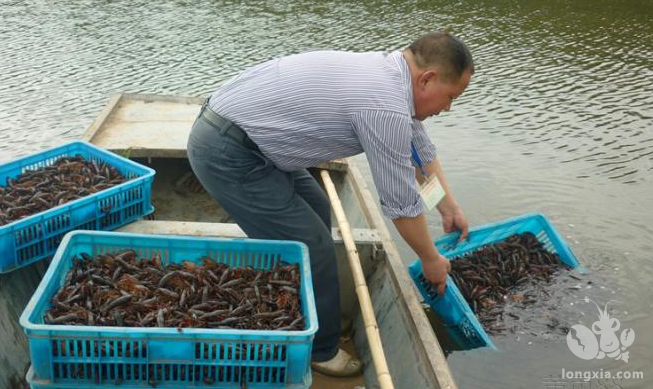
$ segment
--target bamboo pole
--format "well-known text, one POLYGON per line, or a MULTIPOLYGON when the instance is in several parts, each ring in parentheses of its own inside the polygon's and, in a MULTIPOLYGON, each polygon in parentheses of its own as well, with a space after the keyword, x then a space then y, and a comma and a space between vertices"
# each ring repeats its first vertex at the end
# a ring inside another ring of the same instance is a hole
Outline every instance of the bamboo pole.
POLYGON ((340 230, 347 252, 348 261, 354 281, 355 288, 361 309, 365 329, 378 381, 381 389, 394 389, 384 353, 378 327, 372 305, 371 299, 362 268, 352 233, 341 203, 333 183, 327 170, 321 170, 321 176, 328 195, 339 226, 340 230))

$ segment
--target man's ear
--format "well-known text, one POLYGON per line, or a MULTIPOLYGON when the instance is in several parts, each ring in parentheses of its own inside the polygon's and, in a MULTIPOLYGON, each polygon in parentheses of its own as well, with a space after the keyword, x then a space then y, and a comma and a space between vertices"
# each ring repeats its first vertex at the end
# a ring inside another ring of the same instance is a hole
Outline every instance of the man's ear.
POLYGON ((429 82, 433 82, 437 81, 438 77, 438 73, 437 70, 428 70, 423 73, 422 74, 420 78, 420 87, 424 88, 429 82))

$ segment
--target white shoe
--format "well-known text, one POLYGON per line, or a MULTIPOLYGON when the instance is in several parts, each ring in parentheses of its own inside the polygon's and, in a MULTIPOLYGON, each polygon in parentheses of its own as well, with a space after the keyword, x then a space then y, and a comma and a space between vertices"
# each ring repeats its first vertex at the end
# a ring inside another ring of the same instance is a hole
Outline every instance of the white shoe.
POLYGON ((311 365, 312 369, 318 372, 329 376, 342 377, 348 377, 358 375, 362 372, 362 363, 359 359, 355 358, 347 352, 339 348, 337 354, 330 360, 322 362, 312 362, 311 365))

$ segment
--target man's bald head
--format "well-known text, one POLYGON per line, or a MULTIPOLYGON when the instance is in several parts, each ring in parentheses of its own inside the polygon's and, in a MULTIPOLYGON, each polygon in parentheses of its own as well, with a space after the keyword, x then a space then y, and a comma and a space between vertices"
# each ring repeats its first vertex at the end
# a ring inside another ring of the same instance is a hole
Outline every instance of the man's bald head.
POLYGON ((411 53, 417 67, 424 70, 432 68, 437 68, 444 81, 453 81, 458 80, 465 71, 469 69, 472 75, 474 72, 474 65, 471 53, 465 44, 458 38, 446 32, 429 33, 417 39, 407 48, 411 53))

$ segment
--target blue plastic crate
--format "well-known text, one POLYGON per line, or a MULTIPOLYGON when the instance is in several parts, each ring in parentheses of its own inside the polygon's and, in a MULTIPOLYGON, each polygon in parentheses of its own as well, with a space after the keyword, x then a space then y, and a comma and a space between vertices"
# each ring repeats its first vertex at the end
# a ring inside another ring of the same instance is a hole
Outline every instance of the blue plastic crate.
MULTIPOLYGON (((435 241, 436 246, 441 254, 453 261, 472 251, 476 250, 483 246, 502 241, 510 235, 527 232, 532 232, 549 252, 556 253, 565 264, 581 273, 585 272, 568 246, 560 235, 543 214, 532 213, 471 229, 467 241, 458 244, 459 233, 449 234, 435 241)), ((443 321, 450 336, 462 349, 469 349, 483 347, 497 349, 450 276, 447 277, 447 288, 444 296, 439 297, 436 291, 431 288, 429 282, 423 277, 421 263, 419 259, 409 265, 409 272, 412 278, 425 301, 436 311, 443 321)))
POLYGON ((74 231, 65 236, 46 274, 20 318, 20 322, 28 338, 32 368, 27 378, 32 388, 148 388, 154 385, 158 388, 216 387, 225 388, 307 388, 311 385, 310 359, 314 335, 318 327, 307 247, 300 242, 244 239, 201 238, 84 231, 74 231), (286 331, 189 328, 179 332, 177 328, 140 328, 52 325, 43 324, 44 313, 51 307, 50 300, 63 284, 67 273, 71 269, 73 256, 82 252, 97 255, 127 248, 135 249, 139 258, 159 254, 164 265, 185 260, 199 262, 200 256, 208 256, 216 261, 235 267, 250 266, 256 269, 271 269, 279 261, 299 265, 301 280, 300 296, 305 325, 303 331, 286 331))
POLYGON ((117 169, 128 181, 118 185, 10 223, 0 227, 0 273, 5 273, 49 257, 53 255, 65 233, 74 230, 112 230, 133 221, 154 211, 151 201, 151 187, 155 174, 154 170, 82 141, 75 141, 0 165, 0 185, 5 185, 7 178, 14 178, 26 171, 52 165, 58 158, 66 156, 70 157, 80 154, 87 160, 106 164, 117 169))

